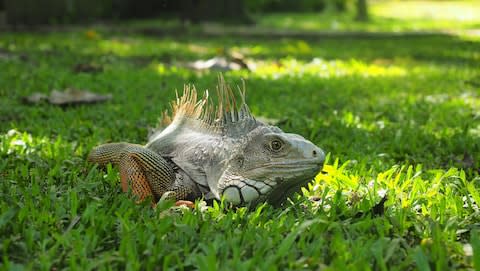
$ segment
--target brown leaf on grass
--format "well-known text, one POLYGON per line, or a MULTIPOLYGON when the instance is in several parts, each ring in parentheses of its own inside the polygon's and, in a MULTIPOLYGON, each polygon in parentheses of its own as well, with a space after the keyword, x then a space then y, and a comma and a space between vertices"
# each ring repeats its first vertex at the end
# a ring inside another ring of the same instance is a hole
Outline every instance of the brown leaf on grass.
POLYGON ((51 104, 63 106, 66 105, 87 104, 103 102, 110 100, 113 96, 111 94, 103 95, 91 92, 87 90, 80 90, 72 88, 68 88, 64 91, 53 90, 49 96, 39 93, 34 93, 31 95, 23 98, 23 101, 30 104, 37 104, 43 101, 47 101, 51 104))
POLYGON ((102 95, 91 92, 87 90, 81 90, 69 88, 62 92, 61 91, 53 90, 48 100, 51 104, 60 105, 74 104, 91 103, 95 103, 108 101, 112 98, 112 94, 102 95))
POLYGON ((0 48, 0 60, 19 60, 17 59, 24 61, 28 60, 28 56, 25 54, 24 53, 20 54, 16 54, 8 50, 7 50, 0 48))
POLYGON ((229 57, 218 56, 205 60, 198 60, 193 62, 187 63, 186 67, 196 70, 215 70, 222 71, 239 70, 244 69, 248 70, 252 70, 250 62, 248 64, 241 54, 237 54, 229 57))
POLYGON ((230 53, 230 57, 232 62, 238 64, 242 69, 251 70, 251 68, 247 62, 245 56, 238 52, 234 51, 230 53))
POLYGON ((0 49, 0 59, 3 60, 7 60, 14 59, 16 56, 15 55, 8 52, 0 49))
POLYGON ((36 104, 48 99, 48 96, 42 93, 34 93, 29 96, 28 96, 22 98, 23 102, 30 104, 36 104))
POLYGON ((206 60, 198 60, 188 64, 187 66, 195 70, 217 70, 221 71, 240 70, 242 67, 238 64, 234 62, 232 62, 223 57, 216 57, 206 60))
POLYGON ((78 63, 73 67, 73 71, 76 73, 98 73, 103 71, 103 67, 97 64, 91 63, 78 63))

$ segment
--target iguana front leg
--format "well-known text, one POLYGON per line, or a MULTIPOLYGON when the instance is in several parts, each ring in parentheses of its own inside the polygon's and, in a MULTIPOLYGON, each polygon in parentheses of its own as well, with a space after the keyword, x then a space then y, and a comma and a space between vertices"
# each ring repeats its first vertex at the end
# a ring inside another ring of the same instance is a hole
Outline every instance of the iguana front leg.
POLYGON ((87 160, 96 163, 102 166, 111 163, 119 167, 122 190, 126 193, 130 188, 135 196, 137 196, 139 201, 143 201, 147 197, 152 196, 154 203, 164 194, 168 192, 167 199, 181 200, 185 198, 190 191, 184 186, 175 184, 175 173, 167 161, 157 153, 140 145, 127 143, 111 143, 98 146, 91 151, 87 160))

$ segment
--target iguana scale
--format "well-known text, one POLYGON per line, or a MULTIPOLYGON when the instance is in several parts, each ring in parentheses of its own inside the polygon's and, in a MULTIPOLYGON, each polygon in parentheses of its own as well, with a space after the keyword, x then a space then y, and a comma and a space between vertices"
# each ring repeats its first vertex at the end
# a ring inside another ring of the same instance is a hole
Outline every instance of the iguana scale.
POLYGON ((240 92, 241 100, 239 107, 231 89, 220 75, 218 88, 218 105, 213 107, 207 91, 203 98, 199 98, 196 89, 192 86, 185 86, 183 94, 172 103, 173 113, 171 118, 165 113, 163 120, 165 128, 157 130, 149 139, 145 146, 127 143, 112 143, 101 145, 93 149, 88 157, 89 161, 103 165, 111 163, 119 167, 122 191, 131 191, 141 200, 151 196, 154 204, 161 196, 179 201, 184 200, 190 201, 202 197, 208 199, 222 199, 235 205, 253 205, 266 201, 276 205, 282 202, 288 195, 304 186, 321 170, 325 157, 324 152, 311 142, 296 134, 285 133, 278 127, 265 124, 253 117, 245 101, 245 85, 240 92))

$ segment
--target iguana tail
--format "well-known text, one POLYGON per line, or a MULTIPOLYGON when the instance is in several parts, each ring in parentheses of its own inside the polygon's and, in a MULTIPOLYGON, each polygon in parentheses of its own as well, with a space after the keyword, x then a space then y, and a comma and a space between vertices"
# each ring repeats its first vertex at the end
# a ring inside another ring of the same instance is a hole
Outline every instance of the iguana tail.
POLYGON ((101 145, 94 148, 92 150, 88 156, 87 160, 90 162, 99 164, 101 166, 105 166, 109 163, 117 166, 119 165, 121 156, 125 153, 125 150, 135 144, 128 143, 124 142, 117 143, 110 143, 101 145))
POLYGON ((110 143, 101 145, 92 149, 87 159, 90 162, 105 166, 109 163, 119 167, 122 190, 126 192, 130 190, 142 201, 146 198, 153 195, 153 204, 163 195, 168 192, 168 197, 176 200, 180 200, 184 199, 192 192, 190 188, 181 183, 176 185, 175 180, 176 177, 172 167, 162 156, 143 146, 124 142, 118 143, 110 143))

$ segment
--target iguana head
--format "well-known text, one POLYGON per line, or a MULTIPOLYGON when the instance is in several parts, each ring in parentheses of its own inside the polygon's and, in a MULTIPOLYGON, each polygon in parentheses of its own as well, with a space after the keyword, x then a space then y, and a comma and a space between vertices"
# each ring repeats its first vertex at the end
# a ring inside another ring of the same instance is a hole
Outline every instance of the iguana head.
POLYGON ((239 91, 243 101, 238 106, 231 90, 220 75, 218 88, 219 103, 215 108, 209 105, 208 94, 198 101, 195 88, 186 86, 183 95, 172 104, 174 116, 167 122, 168 126, 151 137, 147 147, 168 156, 196 182, 203 187, 208 187, 208 193, 219 199, 223 198, 234 205, 253 205, 266 201, 277 205, 284 201, 291 193, 297 191, 311 181, 321 169, 325 158, 324 152, 312 143, 299 135, 283 132, 280 128, 262 123, 253 117, 245 102, 245 91, 239 91))
POLYGON ((231 155, 223 175, 219 178, 217 186, 219 195, 223 196, 225 200, 234 204, 254 204, 265 201, 277 205, 281 203, 290 195, 312 180, 321 169, 325 158, 324 152, 314 144, 297 134, 285 133, 280 129, 274 126, 269 126, 258 122, 258 126, 248 133, 237 145, 231 155))

